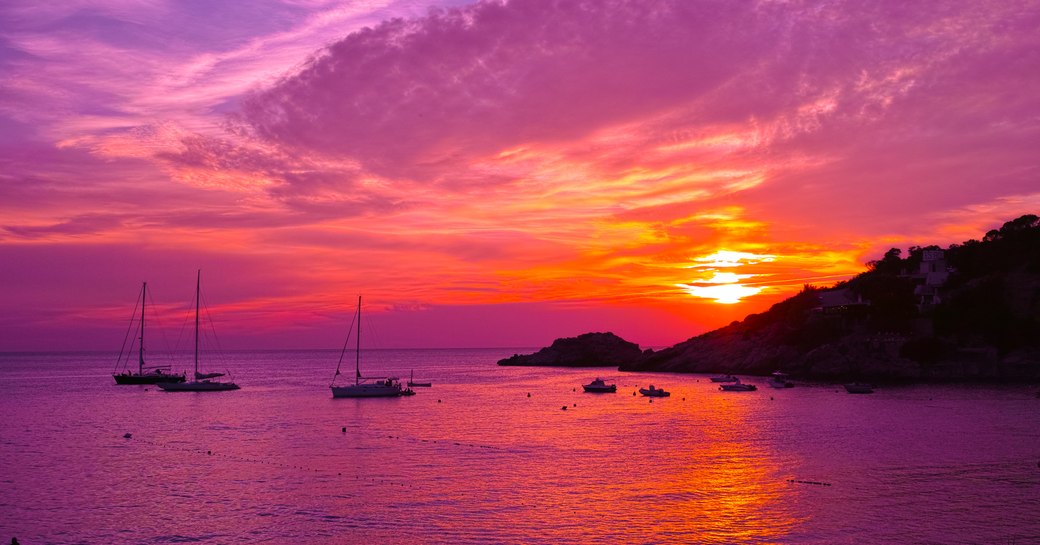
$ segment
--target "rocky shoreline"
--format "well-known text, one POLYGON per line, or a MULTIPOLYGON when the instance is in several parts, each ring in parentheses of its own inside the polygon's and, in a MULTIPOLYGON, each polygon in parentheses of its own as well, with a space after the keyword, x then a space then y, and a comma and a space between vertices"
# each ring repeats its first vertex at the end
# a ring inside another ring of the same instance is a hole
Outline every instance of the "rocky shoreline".
POLYGON ((611 333, 587 333, 577 337, 556 339, 550 346, 528 355, 516 354, 497 363, 505 366, 610 367, 622 371, 752 375, 766 377, 778 369, 797 379, 830 381, 868 380, 878 382, 1002 382, 1015 381, 1040 382, 1037 363, 1040 354, 1022 352, 1000 357, 992 350, 960 350, 951 359, 924 364, 901 356, 901 349, 907 340, 899 336, 851 336, 804 353, 788 346, 781 346, 745 338, 723 328, 658 351, 646 350, 611 333))

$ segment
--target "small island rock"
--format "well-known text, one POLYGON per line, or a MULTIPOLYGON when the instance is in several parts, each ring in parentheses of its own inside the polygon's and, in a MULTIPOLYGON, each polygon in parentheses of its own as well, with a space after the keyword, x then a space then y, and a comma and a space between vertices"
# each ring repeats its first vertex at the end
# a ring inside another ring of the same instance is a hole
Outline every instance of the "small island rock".
POLYGON ((517 354, 499 361, 498 365, 535 366, 594 367, 617 367, 624 363, 639 360, 644 354, 637 344, 629 342, 611 333, 606 333, 587 333, 574 337, 556 339, 551 346, 543 348, 534 354, 524 355, 517 354))

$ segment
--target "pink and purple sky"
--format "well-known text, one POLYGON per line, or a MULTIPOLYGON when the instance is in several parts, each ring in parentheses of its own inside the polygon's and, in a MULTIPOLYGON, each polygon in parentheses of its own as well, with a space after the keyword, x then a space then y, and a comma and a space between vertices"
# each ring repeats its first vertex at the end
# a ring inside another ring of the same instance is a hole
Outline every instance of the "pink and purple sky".
POLYGON ((612 331, 644 346, 668 345, 763 309, 810 283, 826 285, 854 274, 890 247, 961 242, 1040 206, 1040 3, 1033 1, 546 1, 472 2, 427 0, 200 2, 101 0, 9 0, 0 5, 0 350, 118 349, 141 282, 147 280, 165 323, 179 324, 192 298, 196 268, 225 348, 333 348, 341 345, 358 293, 363 295, 384 347, 538 346, 587 331, 612 331))

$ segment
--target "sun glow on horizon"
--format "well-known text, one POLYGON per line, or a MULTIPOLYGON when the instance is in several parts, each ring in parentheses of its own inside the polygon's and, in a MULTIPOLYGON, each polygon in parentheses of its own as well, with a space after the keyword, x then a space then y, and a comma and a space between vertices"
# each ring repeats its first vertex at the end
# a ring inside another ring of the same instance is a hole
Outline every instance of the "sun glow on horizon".
POLYGON ((679 285, 683 288, 691 295, 701 298, 713 299, 715 303, 724 304, 733 304, 740 303, 742 299, 759 293, 764 288, 754 287, 750 287, 737 283, 706 286, 688 285, 679 285))
POLYGON ((764 288, 746 286, 740 282, 761 275, 755 274, 740 274, 733 272, 720 272, 718 268, 734 268, 761 263, 775 262, 776 256, 767 254, 758 254, 726 250, 720 250, 710 255, 694 258, 695 264, 688 267, 701 269, 712 273, 712 277, 688 284, 677 284, 693 297, 711 299, 718 304, 735 304, 740 302, 744 299, 762 292, 764 288))

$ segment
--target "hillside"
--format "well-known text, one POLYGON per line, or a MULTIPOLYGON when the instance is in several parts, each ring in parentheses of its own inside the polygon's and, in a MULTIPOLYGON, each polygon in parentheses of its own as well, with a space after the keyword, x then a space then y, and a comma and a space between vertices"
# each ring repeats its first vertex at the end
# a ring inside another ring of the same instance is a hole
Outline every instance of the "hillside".
POLYGON ((619 367, 624 370, 766 374, 778 369, 806 378, 836 379, 855 378, 922 380, 1040 379, 1040 220, 1034 215, 1025 215, 986 233, 982 240, 971 240, 944 249, 937 246, 912 247, 904 258, 900 249, 892 249, 856 277, 827 289, 806 285, 802 292, 760 313, 654 353, 629 359, 619 367))

